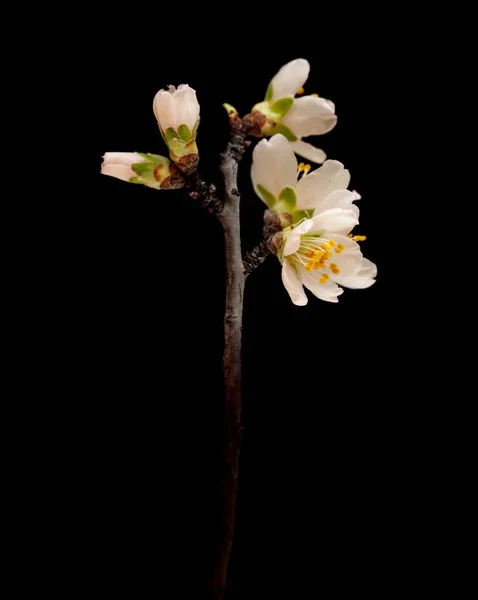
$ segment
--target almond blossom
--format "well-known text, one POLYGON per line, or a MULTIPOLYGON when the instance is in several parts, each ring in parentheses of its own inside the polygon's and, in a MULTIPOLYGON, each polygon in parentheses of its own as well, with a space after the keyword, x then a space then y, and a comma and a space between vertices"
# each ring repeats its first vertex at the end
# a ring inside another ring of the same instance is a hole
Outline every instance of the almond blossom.
POLYGON ((320 299, 335 303, 343 290, 340 286, 359 289, 371 286, 377 273, 376 266, 362 255, 358 242, 366 237, 350 233, 358 223, 359 211, 354 202, 360 198, 359 194, 346 189, 350 181, 350 174, 339 161, 326 161, 322 167, 299 179, 300 171, 292 148, 284 136, 279 134, 268 140, 263 140, 254 148, 251 176, 255 190, 272 211, 277 213, 286 212, 293 215, 293 224, 282 231, 282 243, 277 255, 282 265, 282 280, 294 304, 307 305, 307 297, 304 291, 304 286, 320 299))
POLYGON ((278 133, 285 135, 298 155, 316 163, 323 163, 326 157, 323 151, 309 143, 302 141, 302 138, 312 135, 321 135, 330 131, 336 124, 337 120, 334 103, 315 94, 306 95, 299 98, 304 92, 303 86, 308 78, 310 66, 307 60, 300 58, 285 64, 272 79, 267 90, 264 102, 255 105, 253 110, 263 114, 266 119, 261 128, 261 135, 274 135, 278 133))

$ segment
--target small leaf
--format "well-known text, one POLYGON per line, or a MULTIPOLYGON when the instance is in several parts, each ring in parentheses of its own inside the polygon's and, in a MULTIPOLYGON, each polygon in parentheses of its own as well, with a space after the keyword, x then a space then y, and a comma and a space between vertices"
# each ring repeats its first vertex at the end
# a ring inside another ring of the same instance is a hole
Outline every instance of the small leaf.
POLYGON ((227 103, 223 103, 222 107, 226 110, 229 117, 236 116, 238 116, 238 112, 235 108, 235 107, 227 103))
POLYGON ((279 196, 279 201, 286 206, 286 212, 292 212, 296 205, 297 201, 297 196, 295 191, 292 187, 286 186, 281 192, 279 196))
POLYGON ((282 118, 291 108, 294 102, 293 97, 284 97, 274 102, 270 107, 270 112, 275 114, 273 115, 278 119, 282 118))
POLYGON ((283 124, 282 123, 278 123, 272 130, 269 135, 274 135, 280 133, 284 135, 288 140, 289 141, 295 141, 298 139, 296 135, 287 127, 283 124))
POLYGON ((268 86, 265 97, 265 101, 269 102, 272 100, 273 94, 273 85, 272 83, 268 86))
POLYGON ((258 191, 265 202, 269 208, 273 208, 272 207, 276 202, 276 197, 261 185, 259 183, 257 186, 258 191))
POLYGON ((171 140, 175 138, 178 138, 178 133, 171 127, 170 127, 166 130, 165 135, 166 141, 167 143, 171 140))
POLYGON ((186 142, 188 142, 192 139, 192 135, 190 130, 188 126, 185 124, 181 124, 178 129, 179 136, 186 142))

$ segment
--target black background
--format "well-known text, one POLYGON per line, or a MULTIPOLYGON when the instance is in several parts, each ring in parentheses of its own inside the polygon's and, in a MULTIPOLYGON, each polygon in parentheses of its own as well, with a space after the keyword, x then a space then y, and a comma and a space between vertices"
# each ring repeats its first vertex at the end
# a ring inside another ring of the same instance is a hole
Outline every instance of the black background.
MULTIPOLYGON (((222 24, 185 32, 171 22, 162 33, 159 14, 156 39, 142 18, 119 24, 105 17, 85 31, 85 56, 79 59, 79 94, 87 119, 81 119, 87 190, 70 208, 79 231, 72 293, 75 307, 65 324, 65 336, 78 343, 72 384, 77 404, 68 414, 78 447, 68 469, 76 482, 71 490, 79 505, 67 521, 77 524, 65 536, 82 550, 74 586, 110 595, 135 598, 206 597, 216 542, 223 408, 222 372, 224 287, 223 237, 220 224, 183 191, 158 192, 100 175, 101 156, 107 151, 166 153, 152 110, 152 99, 160 87, 186 82, 197 91, 202 113, 199 134, 200 169, 208 179, 217 182, 217 159, 227 140, 228 128, 223 102, 234 104, 242 115, 263 98, 268 82, 282 64, 301 56, 312 65, 305 93, 315 92, 335 102, 339 121, 333 132, 310 140, 352 171, 351 189, 359 190, 364 254, 378 265, 377 284, 365 291, 346 290, 335 305, 310 297, 307 307, 294 307, 281 283, 279 262, 271 256, 247 280, 243 335, 243 439, 236 534, 230 569, 229 599, 271 598, 284 591, 291 597, 338 597, 353 590, 382 597, 389 589, 400 590, 417 569, 413 547, 403 551, 417 503, 416 492, 421 480, 421 467, 412 468, 411 448, 418 444, 406 379, 418 366, 400 335, 409 315, 403 302, 407 266, 392 242, 401 235, 395 212, 404 184, 396 160, 405 134, 397 120, 396 95, 405 77, 385 45, 387 32, 341 27, 338 16, 310 33, 289 35, 263 31, 265 16, 252 10, 232 25, 225 15, 222 24)), ((249 177, 250 151, 241 164, 240 180, 243 247, 249 249, 261 239, 263 205, 253 192, 249 177)), ((420 530, 414 530, 415 547, 420 544, 420 530)), ((299 24, 308 19, 298 6, 299 24)))

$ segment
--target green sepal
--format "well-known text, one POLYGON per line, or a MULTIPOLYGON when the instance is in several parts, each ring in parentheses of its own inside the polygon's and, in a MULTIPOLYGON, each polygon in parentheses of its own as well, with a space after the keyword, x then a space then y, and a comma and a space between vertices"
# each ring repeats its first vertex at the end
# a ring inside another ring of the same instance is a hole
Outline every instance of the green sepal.
POLYGON ((146 160, 152 162, 162 164, 167 164, 170 162, 169 159, 163 156, 154 154, 148 153, 137 152, 137 154, 146 160))
POLYGON ((268 87, 266 92, 265 99, 266 102, 270 102, 272 100, 273 94, 273 85, 271 82, 268 87))
POLYGON ((294 102, 293 97, 286 97, 279 99, 273 103, 270 107, 270 111, 273 115, 273 120, 277 121, 281 119, 291 108, 294 102))
POLYGON ((134 172, 139 176, 141 176, 145 174, 152 174, 155 168, 155 163, 147 161, 143 162, 141 162, 132 164, 131 167, 134 172))
POLYGON ((293 223, 294 225, 305 219, 311 219, 313 215, 314 209, 311 209, 307 210, 303 210, 297 211, 293 213, 293 223))
POLYGON ((187 143, 188 142, 192 139, 192 135, 190 130, 188 126, 185 124, 181 124, 178 129, 178 132, 181 139, 187 143))
POLYGON ((276 203, 276 199, 275 196, 262 186, 263 185, 258 184, 257 189, 259 193, 269 208, 273 208, 271 207, 276 203))
POLYGON ((258 111, 267 116, 269 115, 270 107, 269 102, 264 101, 253 106, 252 111, 253 112, 258 111))
POLYGON ((279 202, 287 208, 281 212, 287 212, 292 213, 296 205, 297 201, 297 196, 295 191, 292 187, 286 186, 281 192, 279 196, 279 202))
POLYGON ((129 181, 130 183, 139 184, 144 184, 144 182, 139 179, 141 178, 137 177, 131 177, 129 181))
POLYGON ((167 143, 168 143, 173 139, 178 138, 178 133, 171 127, 170 127, 166 130, 165 134, 165 138, 167 143))
POLYGON ((284 135, 289 142, 297 141, 297 137, 288 127, 281 123, 277 123, 268 135, 274 135, 279 133, 284 135))
POLYGON ((197 135, 198 128, 200 123, 200 118, 198 118, 196 123, 193 129, 192 134, 192 139, 195 139, 197 135))

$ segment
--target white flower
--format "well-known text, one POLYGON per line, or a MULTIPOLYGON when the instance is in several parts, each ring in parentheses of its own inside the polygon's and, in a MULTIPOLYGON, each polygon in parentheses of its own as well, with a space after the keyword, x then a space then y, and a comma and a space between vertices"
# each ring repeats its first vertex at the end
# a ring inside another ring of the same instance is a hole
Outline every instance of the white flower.
POLYGON ((106 152, 103 158, 103 161, 101 167, 101 173, 107 175, 115 177, 124 181, 129 181, 133 178, 137 177, 136 173, 131 168, 133 164, 142 162, 145 159, 135 152, 106 152))
POLYGON ((137 184, 141 184, 154 189, 177 189, 183 187, 185 183, 184 178, 175 165, 167 158, 156 154, 115 152, 106 152, 103 158, 101 169, 101 174, 112 176, 125 181, 137 184))
POLYGON ((357 242, 363 240, 365 236, 352 236, 351 231, 358 223, 359 209, 352 203, 360 198, 359 194, 346 189, 350 180, 350 174, 339 161, 326 161, 322 167, 298 180, 298 165, 292 149, 285 137, 279 134, 268 140, 263 140, 254 148, 251 176, 256 193, 276 212, 288 211, 301 220, 297 225, 283 229, 284 242, 277 256, 282 264, 282 281, 295 305, 306 305, 307 301, 303 285, 319 298, 331 302, 336 302, 343 290, 340 286, 359 289, 371 286, 377 273, 376 265, 364 258, 357 242))
POLYGON ((321 135, 327 133, 336 125, 337 120, 334 103, 315 94, 295 98, 296 94, 303 94, 303 86, 309 76, 310 66, 307 60, 299 58, 292 61, 283 66, 270 82, 266 95, 265 102, 261 103, 254 108, 276 123, 276 127, 272 129, 271 134, 282 133, 288 138, 295 152, 306 159, 316 163, 323 163, 326 157, 323 151, 308 143, 304 142, 301 138, 313 135, 321 135))
POLYGON ((180 84, 177 89, 173 86, 168 86, 169 90, 160 90, 156 95, 153 102, 153 109, 159 125, 165 136, 167 131, 170 127, 176 132, 178 132, 180 125, 186 125, 192 135, 199 119, 200 107, 196 95, 196 91, 185 84, 180 84))

